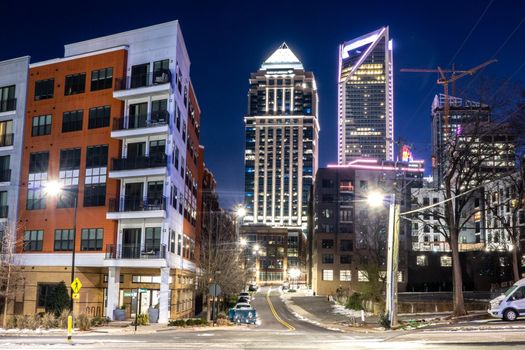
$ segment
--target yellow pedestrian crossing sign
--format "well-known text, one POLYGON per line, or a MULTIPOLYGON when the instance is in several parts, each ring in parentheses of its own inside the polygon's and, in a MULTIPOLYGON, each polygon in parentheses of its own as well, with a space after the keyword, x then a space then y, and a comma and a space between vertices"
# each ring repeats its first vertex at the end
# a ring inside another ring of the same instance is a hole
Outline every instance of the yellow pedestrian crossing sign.
POLYGON ((81 281, 77 277, 70 285, 73 292, 73 293, 77 294, 82 287, 82 285, 81 281))

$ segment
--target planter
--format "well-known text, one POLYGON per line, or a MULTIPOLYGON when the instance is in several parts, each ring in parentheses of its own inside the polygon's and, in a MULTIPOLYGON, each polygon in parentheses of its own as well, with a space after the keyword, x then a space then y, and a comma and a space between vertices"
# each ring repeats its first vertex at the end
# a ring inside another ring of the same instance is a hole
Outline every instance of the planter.
POLYGON ((158 323, 159 315, 159 309, 157 308, 150 308, 148 309, 149 321, 151 323, 158 323))
POLYGON ((115 309, 114 312, 114 320, 117 321, 124 321, 126 318, 126 310, 124 309, 115 309))

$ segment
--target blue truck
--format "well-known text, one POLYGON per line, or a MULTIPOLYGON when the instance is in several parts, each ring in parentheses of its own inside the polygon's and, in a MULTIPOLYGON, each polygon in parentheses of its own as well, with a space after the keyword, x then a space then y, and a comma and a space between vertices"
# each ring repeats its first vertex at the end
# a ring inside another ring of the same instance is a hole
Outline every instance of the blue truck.
POLYGON ((257 315, 256 314, 256 309, 252 307, 249 303, 237 303, 234 307, 229 309, 228 314, 228 319, 232 322, 236 323, 255 324, 257 315))

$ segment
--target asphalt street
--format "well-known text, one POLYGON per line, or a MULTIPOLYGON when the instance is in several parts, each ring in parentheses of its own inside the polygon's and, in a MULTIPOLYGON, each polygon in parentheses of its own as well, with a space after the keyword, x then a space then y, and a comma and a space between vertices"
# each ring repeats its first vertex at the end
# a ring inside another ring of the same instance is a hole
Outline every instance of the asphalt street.
POLYGON ((207 328, 192 330, 170 330, 146 334, 76 334, 72 343, 68 343, 64 336, 51 335, 33 336, 8 336, 0 337, 0 349, 126 349, 130 350, 139 349, 281 349, 385 349, 393 350, 400 349, 406 350, 417 349, 459 349, 463 350, 504 349, 525 349, 525 337, 521 337, 523 330, 494 331, 466 331, 458 336, 464 344, 450 342, 452 333, 457 338, 459 330, 451 332, 427 332, 407 333, 399 332, 361 333, 343 333, 326 329, 297 318, 289 312, 281 299, 277 290, 262 288, 256 295, 252 303, 257 310, 259 320, 257 326, 234 326, 227 329, 207 328), (485 342, 479 343, 481 336, 485 342))

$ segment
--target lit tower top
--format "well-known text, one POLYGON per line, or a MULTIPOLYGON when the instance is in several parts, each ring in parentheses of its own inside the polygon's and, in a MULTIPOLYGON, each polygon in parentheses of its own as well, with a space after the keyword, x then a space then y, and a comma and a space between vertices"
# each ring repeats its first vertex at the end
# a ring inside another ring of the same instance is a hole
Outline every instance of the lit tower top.
POLYGON ((368 158, 393 160, 393 80, 392 42, 389 38, 389 32, 388 27, 383 27, 377 30, 341 44, 339 50, 338 91, 338 164, 345 164, 354 159, 361 158, 368 158))
POLYGON ((289 48, 287 44, 284 41, 279 47, 261 66, 261 70, 283 69, 290 68, 300 69, 304 69, 303 65, 295 55, 289 48))

